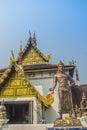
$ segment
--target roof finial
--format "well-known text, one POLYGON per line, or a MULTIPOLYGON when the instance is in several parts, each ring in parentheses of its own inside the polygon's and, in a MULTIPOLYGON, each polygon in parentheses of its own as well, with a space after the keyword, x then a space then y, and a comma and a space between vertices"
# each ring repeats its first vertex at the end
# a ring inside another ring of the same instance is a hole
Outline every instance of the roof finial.
POLYGON ((11 50, 11 54, 13 59, 14 59, 14 55, 13 50, 11 50))
POLYGON ((31 31, 29 29, 29 34, 31 38, 31 31))
POLYGON ((20 41, 20 54, 22 51, 22 41, 20 41))
POLYGON ((36 40, 36 36, 34 31, 33 40, 33 44, 37 45, 36 40))
POLYGON ((34 38, 36 38, 35 33, 34 31, 33 39, 34 38))
POLYGON ((11 52, 10 62, 13 63, 16 61, 14 57, 14 54, 12 49, 11 52))
POLYGON ((29 41, 32 41, 31 31, 29 29, 29 33, 30 37, 29 35, 29 41))
POLYGON ((18 65, 22 65, 22 41, 20 41, 20 48, 18 60, 18 65))

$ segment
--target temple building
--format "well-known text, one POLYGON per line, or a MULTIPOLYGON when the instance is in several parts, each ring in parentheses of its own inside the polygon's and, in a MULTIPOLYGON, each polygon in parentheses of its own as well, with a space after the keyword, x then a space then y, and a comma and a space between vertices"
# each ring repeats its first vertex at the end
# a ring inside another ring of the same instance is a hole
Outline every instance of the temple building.
MULTIPOLYGON (((56 87, 54 94, 50 93, 49 92, 49 88, 52 87, 53 81, 53 77, 55 73, 56 75, 57 69, 57 64, 52 64, 50 61, 52 57, 50 53, 48 56, 46 56, 38 49, 36 39, 35 32, 33 37, 32 38, 31 34, 29 38, 23 50, 21 44, 18 57, 15 60, 13 51, 10 59, 10 63, 8 67, 5 68, 0 70, 0 101, 4 100, 4 103, 6 107, 8 119, 9 119, 9 124, 36 124, 47 123, 51 123, 57 118, 58 114, 57 110, 58 108, 58 103, 57 92, 58 87, 56 87)), ((65 65, 65 71, 73 77, 74 72, 74 68, 75 68, 74 64, 68 64, 70 65, 65 65)))

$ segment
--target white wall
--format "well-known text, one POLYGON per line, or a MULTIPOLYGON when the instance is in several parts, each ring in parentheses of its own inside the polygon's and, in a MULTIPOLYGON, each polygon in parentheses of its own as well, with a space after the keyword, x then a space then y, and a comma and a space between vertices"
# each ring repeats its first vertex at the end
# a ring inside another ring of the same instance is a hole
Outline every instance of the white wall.
MULTIPOLYGON (((53 84, 53 79, 52 75, 51 77, 48 75, 44 74, 44 76, 40 77, 39 75, 39 78, 34 78, 32 79, 31 77, 30 81, 31 81, 33 85, 35 85, 36 88, 37 86, 37 90, 41 91, 41 93, 45 98, 46 96, 49 92, 49 88, 51 88, 53 84)), ((47 108, 46 113, 46 123, 53 123, 54 122, 57 117, 58 119, 58 111, 57 113, 58 109, 58 85, 57 85, 55 90, 54 93, 55 91, 54 96, 54 103, 50 106, 52 107, 47 108)))

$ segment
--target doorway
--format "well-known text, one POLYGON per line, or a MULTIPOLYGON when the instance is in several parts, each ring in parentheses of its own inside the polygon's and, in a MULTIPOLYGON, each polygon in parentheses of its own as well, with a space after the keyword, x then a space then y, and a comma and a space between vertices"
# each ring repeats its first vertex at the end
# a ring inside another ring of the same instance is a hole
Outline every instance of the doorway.
POLYGON ((32 124, 33 122, 33 117, 32 119, 33 115, 33 110, 32 112, 33 105, 32 101, 28 101, 30 102, 23 102, 9 103, 5 104, 6 106, 7 112, 7 116, 9 120, 9 124, 32 124))

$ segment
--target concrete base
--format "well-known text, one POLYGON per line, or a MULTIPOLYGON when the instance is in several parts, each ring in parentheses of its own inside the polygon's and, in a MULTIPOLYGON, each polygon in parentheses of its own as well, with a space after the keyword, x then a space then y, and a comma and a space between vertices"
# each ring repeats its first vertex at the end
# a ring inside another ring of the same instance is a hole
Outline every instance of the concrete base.
POLYGON ((47 130, 48 127, 53 127, 53 124, 7 124, 3 126, 3 130, 47 130))
POLYGON ((87 127, 53 127, 53 124, 18 124, 10 125, 6 124, 8 125, 4 125, 2 129, 3 130, 87 130, 87 127))
POLYGON ((87 130, 87 128, 85 128, 79 127, 81 128, 77 127, 56 127, 54 128, 49 128, 46 130, 87 130))

